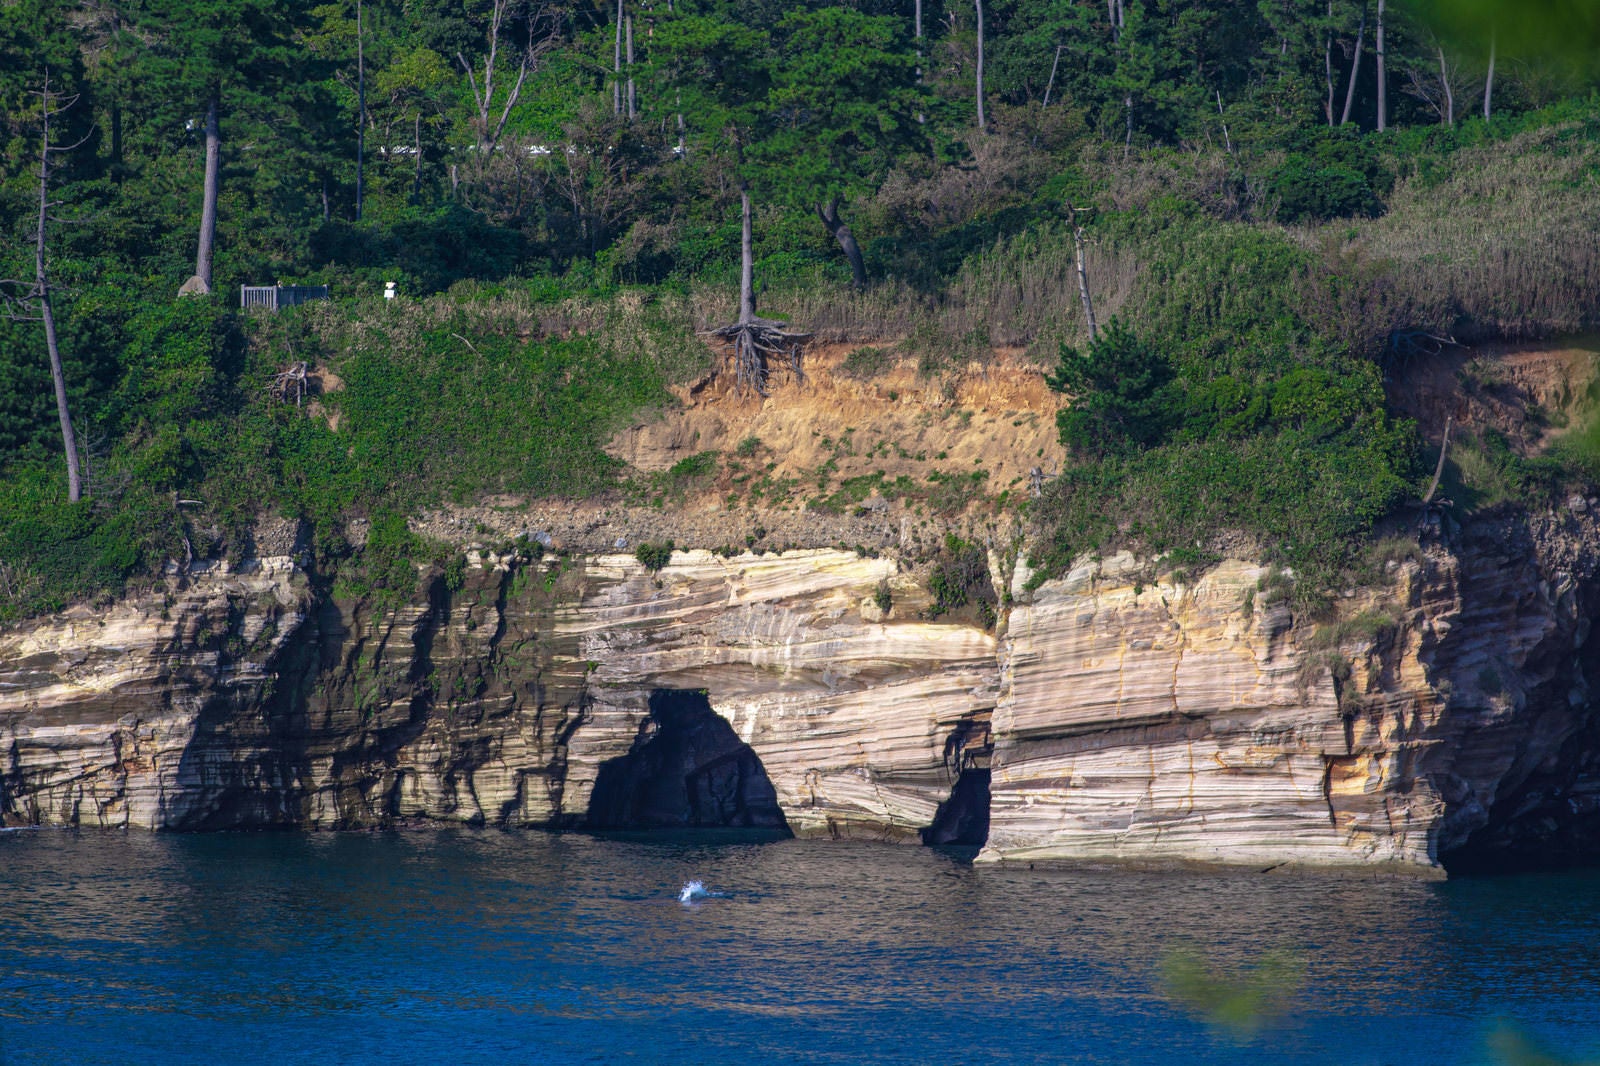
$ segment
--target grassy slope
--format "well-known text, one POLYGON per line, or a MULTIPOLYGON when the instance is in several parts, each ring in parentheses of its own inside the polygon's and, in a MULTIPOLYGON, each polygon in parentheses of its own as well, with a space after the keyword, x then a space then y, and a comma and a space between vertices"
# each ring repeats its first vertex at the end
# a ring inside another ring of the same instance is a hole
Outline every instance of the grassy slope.
MULTIPOLYGON (((1422 478, 1409 428, 1382 418, 1381 374, 1395 357, 1387 342, 1395 329, 1529 338, 1589 327, 1600 321, 1600 256, 1595 245, 1600 144, 1594 119, 1578 110, 1524 120, 1525 129, 1413 131, 1377 143, 1389 175, 1379 215, 1288 226, 1270 221, 1270 196, 1242 206, 1223 193, 1277 163, 1154 151, 1124 164, 1085 157, 1066 183, 1088 191, 1104 209, 1092 225, 1089 264, 1102 320, 1116 314, 1170 358, 1188 397, 1226 377, 1266 400, 1271 416, 1254 426, 1181 432, 1156 449, 1071 469, 1040 514, 1044 553, 1053 563, 1116 538, 1156 551, 1194 552, 1224 529, 1244 529, 1284 560, 1330 574, 1350 560, 1353 543, 1422 478), (1303 370, 1332 375, 1350 409, 1331 422, 1271 407, 1286 378, 1303 370)), ((42 450, 18 453, 0 486, 0 617, 16 617, 105 592, 172 557, 221 549, 262 510, 307 516, 336 555, 340 521, 501 492, 582 495, 614 485, 619 468, 600 446, 627 417, 667 402, 666 386, 701 372, 711 357, 693 333, 729 316, 733 294, 723 286, 684 285, 564 296, 546 280, 484 288, 467 282, 428 302, 323 305, 253 322, 201 302, 102 311, 106 345, 121 346, 128 370, 96 410, 91 506, 66 506, 56 461, 42 450), (343 382, 306 412, 269 396, 271 374, 303 358, 343 382)), ((914 277, 853 294, 829 273, 769 261, 764 309, 815 329, 820 340, 888 345, 930 377, 989 360, 996 347, 1022 348, 1039 365, 1053 364, 1059 344, 1084 342, 1069 238, 1055 208, 1063 181, 1049 180, 939 232, 924 251, 956 257, 944 280, 914 277)), ((1588 468, 1581 432, 1535 487, 1550 488, 1588 468)), ((874 248, 879 262, 916 258, 903 242, 874 248)))

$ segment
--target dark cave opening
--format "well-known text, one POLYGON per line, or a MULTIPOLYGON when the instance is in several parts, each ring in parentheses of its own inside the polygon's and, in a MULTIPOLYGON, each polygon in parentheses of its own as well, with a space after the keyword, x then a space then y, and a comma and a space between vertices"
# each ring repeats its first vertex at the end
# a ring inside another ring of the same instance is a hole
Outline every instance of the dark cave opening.
POLYGON ((946 801, 940 805, 933 821, 921 834, 923 844, 981 848, 986 843, 990 816, 990 787, 991 771, 987 768, 969 767, 960 773, 946 801))
POLYGON ((1558 871, 1600 867, 1600 813, 1592 809, 1575 818, 1570 807, 1563 811, 1558 807, 1540 812, 1529 810, 1513 820, 1493 822, 1471 835, 1463 845, 1440 853, 1439 860, 1448 876, 1487 876, 1558 871))
POLYGON ((584 825, 595 830, 747 829, 790 834, 772 784, 756 754, 711 707, 704 691, 661 689, 650 694, 648 719, 627 755, 606 761, 600 766, 584 825))

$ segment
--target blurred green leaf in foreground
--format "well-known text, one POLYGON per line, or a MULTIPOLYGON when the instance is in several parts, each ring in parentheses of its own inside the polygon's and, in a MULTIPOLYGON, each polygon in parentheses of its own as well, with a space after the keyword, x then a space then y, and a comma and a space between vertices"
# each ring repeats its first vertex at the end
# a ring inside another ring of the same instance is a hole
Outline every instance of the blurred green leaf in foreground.
POLYGON ((1552 61, 1590 72, 1600 66, 1600 4, 1592 0, 1411 0, 1411 5, 1444 39, 1482 47, 1491 40, 1500 55, 1517 59, 1552 61))
POLYGON ((1288 951, 1269 951, 1253 964, 1231 973, 1223 972, 1212 966, 1198 950, 1180 948, 1164 958, 1161 969, 1162 983, 1169 997, 1209 1024, 1219 1028, 1238 1038, 1248 1037, 1286 1013, 1303 981, 1306 964, 1299 955, 1288 951))

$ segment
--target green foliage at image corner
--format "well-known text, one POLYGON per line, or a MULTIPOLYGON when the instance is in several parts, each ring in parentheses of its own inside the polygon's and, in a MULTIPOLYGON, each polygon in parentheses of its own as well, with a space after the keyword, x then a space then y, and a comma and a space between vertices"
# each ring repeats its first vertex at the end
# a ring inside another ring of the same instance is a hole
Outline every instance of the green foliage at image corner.
POLYGON ((1232 972, 1221 971, 1205 954, 1195 949, 1175 949, 1163 957, 1159 972, 1164 995, 1204 1022, 1236 1039, 1246 1038, 1280 1020, 1291 1011, 1305 982, 1306 960, 1298 953, 1281 949, 1263 953, 1249 965, 1232 972))

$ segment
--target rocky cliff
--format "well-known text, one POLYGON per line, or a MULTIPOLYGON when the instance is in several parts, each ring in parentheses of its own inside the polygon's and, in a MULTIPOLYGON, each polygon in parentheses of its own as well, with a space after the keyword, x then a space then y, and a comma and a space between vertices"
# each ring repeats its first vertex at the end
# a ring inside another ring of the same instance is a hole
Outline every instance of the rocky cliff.
MULTIPOLYGON (((588 825, 595 784, 609 768, 625 774, 669 718, 651 705, 661 693, 705 693, 705 714, 731 725, 732 738, 666 739, 679 752, 671 769, 714 790, 728 785, 710 764, 753 754, 790 829, 797 833, 910 839, 930 825, 969 755, 985 751, 996 682, 994 637, 974 627, 919 621, 927 596, 890 561, 824 549, 732 558, 684 551, 657 574, 627 556, 528 559, 473 553, 458 587, 433 574, 413 601, 385 606, 319 591, 287 558, 194 569, 103 611, 86 607, 0 635, 0 805, 11 822, 189 829, 260 825, 359 826, 415 817, 510 825, 588 825)), ((652 825, 672 822, 670 809, 635 811, 652 825)), ((705 731, 689 713, 673 729, 705 731)))
POLYGON ((996 709, 990 834, 982 857, 996 860, 1060 858, 1434 867, 1443 861, 1470 865, 1533 857, 1532 838, 1565 839, 1542 859, 1578 858, 1600 784, 1589 772, 1595 719, 1589 707, 1595 530, 1582 501, 1578 513, 1485 522, 1475 532, 1388 560, 1380 585, 1346 592, 1318 623, 1295 619, 1281 574, 1251 563, 1227 561, 1196 577, 1156 575, 1130 556, 1084 562, 1062 579, 1046 582, 1011 612, 1002 658, 1002 693, 996 709))
POLYGON ((1091 859, 1378 865, 1427 870, 1584 855, 1600 828, 1600 723, 1589 707, 1598 530, 1588 500, 1557 513, 1486 520, 1376 559, 1373 580, 1313 614, 1293 609, 1292 576, 1240 559, 1193 574, 1160 571, 1127 555, 1091 561, 1034 588, 1024 565, 1008 576, 1011 604, 992 633, 971 622, 930 621, 925 584, 895 560, 830 549, 735 556, 680 551, 657 573, 626 555, 468 555, 465 569, 421 572, 416 595, 392 602, 324 586, 286 557, 190 568, 104 609, 82 607, 0 633, 0 810, 8 822, 187 829, 261 825, 351 827, 429 818, 481 824, 608 827, 682 825, 785 826, 795 834, 982 843, 982 860, 1091 859))

